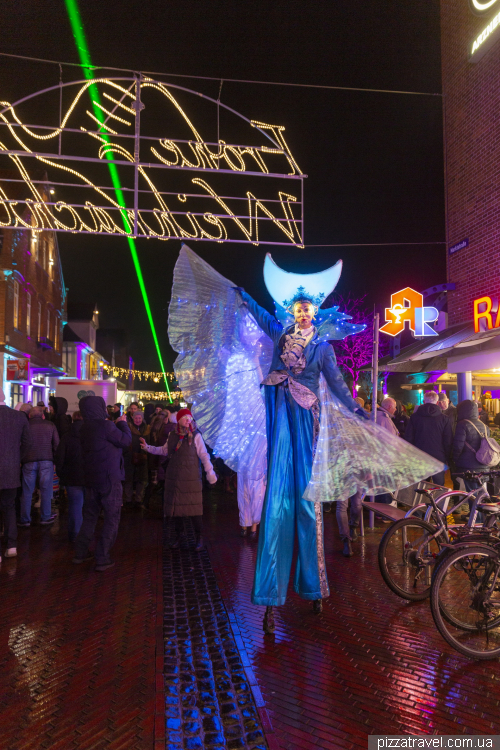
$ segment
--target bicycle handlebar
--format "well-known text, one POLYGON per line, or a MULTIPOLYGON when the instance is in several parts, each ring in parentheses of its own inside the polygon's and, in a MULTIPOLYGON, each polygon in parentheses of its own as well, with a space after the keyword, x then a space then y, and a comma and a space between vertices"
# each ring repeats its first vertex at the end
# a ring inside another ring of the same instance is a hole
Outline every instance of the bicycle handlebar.
POLYGON ((461 472, 452 472, 451 475, 452 478, 457 477, 461 477, 467 479, 473 479, 482 477, 487 476, 500 476, 500 470, 494 469, 487 469, 484 471, 468 470, 461 472))

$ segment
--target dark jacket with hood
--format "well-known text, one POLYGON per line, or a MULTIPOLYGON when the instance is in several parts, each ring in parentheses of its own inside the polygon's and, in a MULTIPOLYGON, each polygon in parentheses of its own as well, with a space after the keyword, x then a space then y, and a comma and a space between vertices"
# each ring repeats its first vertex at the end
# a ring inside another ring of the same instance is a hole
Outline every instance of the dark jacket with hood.
POLYGON ((51 421, 55 424, 59 437, 68 432, 72 421, 71 417, 67 414, 68 402, 64 397, 52 397, 49 398, 49 403, 55 411, 51 421))
POLYGON ((453 442, 453 459, 457 469, 480 469, 486 467, 478 461, 474 452, 478 450, 480 446, 482 436, 489 436, 490 432, 489 428, 479 419, 477 403, 470 400, 464 400, 457 406, 457 425, 453 442), (471 421, 477 428, 476 430, 466 419, 471 421), (467 443, 475 450, 471 450, 465 443, 467 443), (481 436, 477 433, 479 429, 481 436))
POLYGON ((80 436, 80 432, 83 425, 83 421, 78 419, 71 424, 68 432, 63 435, 57 449, 55 457, 56 471, 60 479, 61 485, 68 486, 84 486, 84 477, 83 456, 80 436))
POLYGON ((450 459, 453 438, 451 420, 443 414, 442 410, 437 404, 423 403, 411 417, 406 427, 404 438, 413 445, 440 461, 447 463, 450 459))
POLYGON ((107 419, 107 411, 104 399, 99 396, 87 396, 80 400, 79 405, 83 420, 83 425, 80 431, 83 458, 84 480, 84 486, 98 489, 102 492, 111 492, 112 485, 124 479, 123 458, 123 449, 129 446, 131 442, 131 432, 126 422, 113 422, 107 419))

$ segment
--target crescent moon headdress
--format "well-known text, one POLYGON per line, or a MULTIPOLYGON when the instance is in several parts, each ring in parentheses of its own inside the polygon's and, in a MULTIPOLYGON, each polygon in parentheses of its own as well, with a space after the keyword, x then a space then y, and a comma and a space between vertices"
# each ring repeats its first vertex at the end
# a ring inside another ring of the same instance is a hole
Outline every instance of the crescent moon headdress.
POLYGON ((322 310, 320 306, 337 285, 342 271, 342 261, 340 260, 333 266, 323 271, 309 274, 301 274, 286 272, 276 264, 268 252, 264 264, 264 280, 267 288, 275 303, 276 316, 281 323, 286 328, 294 323, 293 307, 296 302, 305 301, 310 302, 316 309, 316 325, 319 339, 323 341, 341 339, 364 330, 366 326, 348 323, 351 317, 339 311, 337 306, 322 310))

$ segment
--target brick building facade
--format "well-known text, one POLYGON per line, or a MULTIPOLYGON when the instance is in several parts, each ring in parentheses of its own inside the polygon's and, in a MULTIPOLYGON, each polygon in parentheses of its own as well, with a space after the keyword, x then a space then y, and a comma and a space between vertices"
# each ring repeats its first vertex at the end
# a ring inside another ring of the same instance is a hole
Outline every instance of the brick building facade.
POLYGON ((448 308, 450 325, 471 320, 473 315, 473 300, 486 294, 500 297, 500 155, 500 36, 497 29, 492 34, 490 47, 476 62, 470 62, 469 58, 474 42, 500 11, 500 0, 496 1, 484 14, 473 13, 473 0, 441 0, 441 25, 442 79, 444 99, 444 119, 447 243, 449 248, 468 239, 468 245, 448 256, 448 281, 456 283, 456 290, 449 293, 448 308))
MULTIPOLYGON (((47 400, 51 386, 50 379, 62 375, 62 327, 65 316, 66 295, 56 233, 51 231, 33 231, 24 227, 10 228, 0 227, 0 382, 11 405, 21 401, 47 400), (15 359, 19 362, 29 361, 29 373, 23 366, 17 374, 12 370, 15 359)), ((21 216, 26 223, 30 224, 30 210, 26 207, 21 216)))

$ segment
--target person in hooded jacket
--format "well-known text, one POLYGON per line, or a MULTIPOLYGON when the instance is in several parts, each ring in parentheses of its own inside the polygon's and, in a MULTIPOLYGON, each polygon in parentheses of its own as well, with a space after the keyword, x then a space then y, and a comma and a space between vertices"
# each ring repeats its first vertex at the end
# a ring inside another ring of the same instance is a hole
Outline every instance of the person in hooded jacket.
POLYGON ((53 415, 51 420, 55 425, 60 438, 66 433, 68 432, 72 421, 70 416, 67 414, 68 406, 68 401, 64 398, 51 396, 49 399, 49 404, 53 410, 53 415))
POLYGON ((61 485, 66 487, 68 499, 68 536, 71 543, 75 541, 82 524, 82 513, 84 498, 84 475, 83 458, 80 434, 83 423, 81 412, 77 411, 72 414, 72 423, 68 432, 63 435, 57 448, 55 456, 56 471, 61 485))
MULTIPOLYGON (((460 472, 470 469, 478 471, 485 470, 485 466, 478 461, 475 452, 479 449, 482 438, 490 436, 490 430, 479 418, 477 403, 468 399, 459 403, 457 407, 457 424, 453 441, 453 459, 456 470, 460 472)), ((468 492, 481 487, 481 481, 464 479, 465 487, 468 492)))
POLYGON ((78 564, 90 559, 89 549, 101 510, 104 514, 104 521, 98 537, 95 551, 96 571, 101 572, 113 566, 110 553, 116 539, 121 514, 122 496, 122 482, 124 478, 123 457, 123 449, 131 444, 131 433, 125 416, 121 416, 115 421, 108 420, 105 400, 99 396, 85 396, 79 403, 83 424, 80 430, 80 436, 83 458, 83 477, 85 489, 82 526, 75 542, 74 563, 78 564))
MULTIPOLYGON (((424 398, 424 402, 410 418, 405 431, 404 439, 416 447, 432 456, 446 465, 450 460, 453 437, 451 420, 446 416, 438 405, 438 393, 434 391, 426 391, 424 398)), ((444 485, 445 471, 443 470, 428 479, 440 485, 444 485)))

